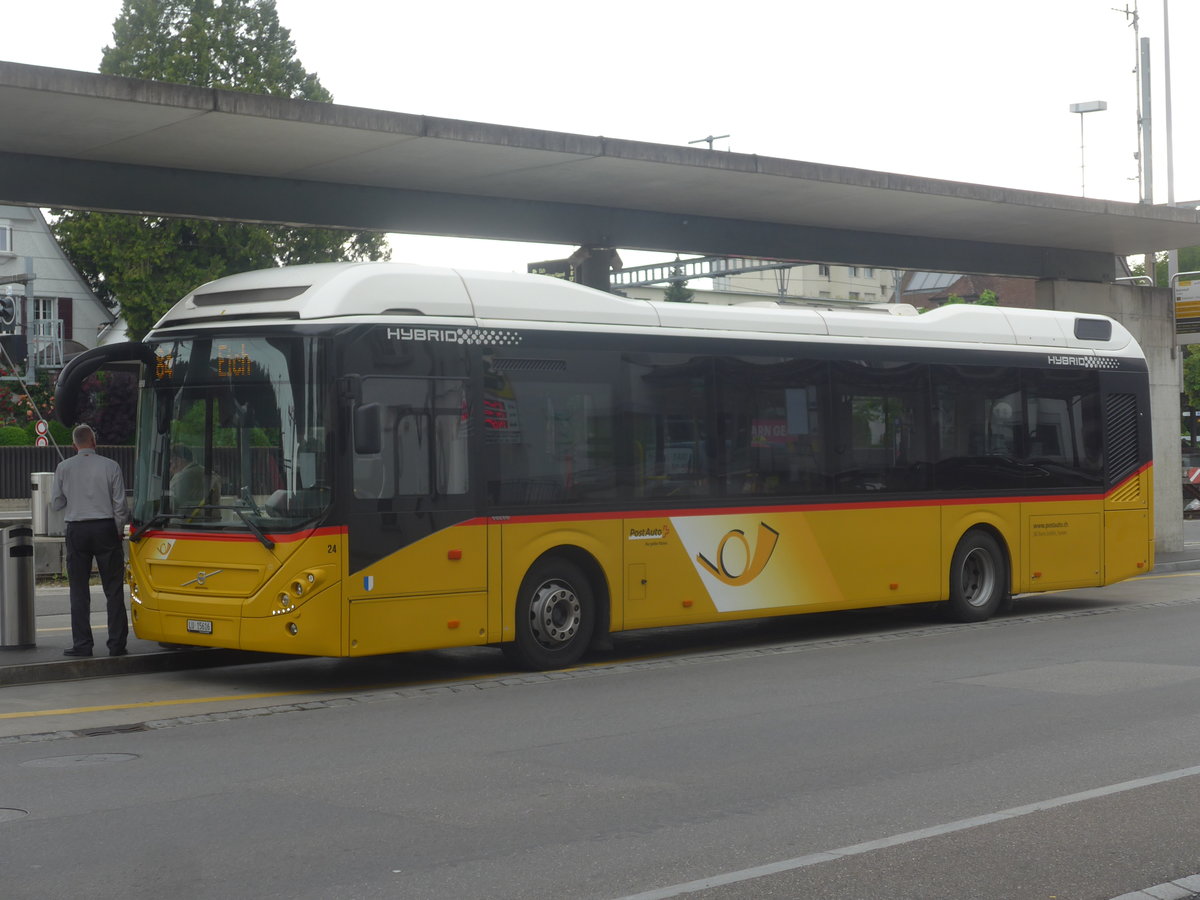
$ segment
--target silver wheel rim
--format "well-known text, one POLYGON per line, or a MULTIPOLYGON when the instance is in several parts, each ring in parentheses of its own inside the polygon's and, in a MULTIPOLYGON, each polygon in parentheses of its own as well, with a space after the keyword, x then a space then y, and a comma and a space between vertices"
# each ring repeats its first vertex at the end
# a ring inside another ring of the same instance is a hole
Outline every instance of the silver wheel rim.
POLYGON ((530 607, 530 623, 532 635, 539 645, 548 650, 557 650, 570 643, 578 632, 582 618, 582 608, 579 598, 569 584, 556 580, 550 580, 541 584, 534 592, 530 607))
POLYGON ((981 548, 975 548, 968 553, 964 560, 960 571, 961 585, 961 595, 964 602, 975 608, 986 606, 994 595, 998 577, 996 564, 990 553, 981 548))

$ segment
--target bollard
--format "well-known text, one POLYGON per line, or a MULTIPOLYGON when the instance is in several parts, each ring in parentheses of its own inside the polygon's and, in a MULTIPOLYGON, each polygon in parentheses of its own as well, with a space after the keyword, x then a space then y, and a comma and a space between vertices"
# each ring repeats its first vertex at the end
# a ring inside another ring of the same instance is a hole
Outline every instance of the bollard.
POLYGON ((0 649, 32 648, 36 645, 35 636, 34 589, 35 583, 33 529, 26 525, 14 525, 0 529, 0 649))

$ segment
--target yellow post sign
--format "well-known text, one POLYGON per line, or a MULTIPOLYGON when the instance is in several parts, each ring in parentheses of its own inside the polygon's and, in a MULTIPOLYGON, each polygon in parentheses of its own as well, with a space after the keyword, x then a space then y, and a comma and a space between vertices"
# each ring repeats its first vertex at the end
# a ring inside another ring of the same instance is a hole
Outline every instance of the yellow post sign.
POLYGON ((1200 273, 1187 273, 1188 277, 1179 277, 1175 285, 1176 334, 1192 336, 1191 340, 1180 343, 1200 342, 1200 273))

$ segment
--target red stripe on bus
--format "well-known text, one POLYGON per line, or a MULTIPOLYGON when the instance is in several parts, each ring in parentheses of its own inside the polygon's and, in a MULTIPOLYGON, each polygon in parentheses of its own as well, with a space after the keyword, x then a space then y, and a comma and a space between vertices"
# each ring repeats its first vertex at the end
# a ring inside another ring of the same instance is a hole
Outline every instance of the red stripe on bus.
MULTIPOLYGON (((226 533, 210 533, 199 531, 156 530, 145 532, 139 540, 153 537, 158 538, 235 542, 258 542, 257 536, 247 533, 230 534, 226 533)), ((285 534, 264 533, 264 536, 275 543, 289 543, 306 540, 312 537, 346 534, 347 526, 339 526, 325 526, 301 532, 285 534)))
MULTIPOLYGON (((876 500, 794 504, 614 511, 589 513, 518 514, 495 516, 479 516, 456 523, 452 527, 473 527, 497 522, 527 524, 579 521, 602 521, 625 519, 761 514, 765 513, 830 511, 889 508, 915 508, 935 506, 988 505, 997 504, 1100 501, 1121 490, 1127 484, 1152 468, 1152 463, 1146 463, 1110 491, 1081 494, 935 498, 881 502, 876 500)), ((147 532, 148 536, 242 542, 258 540, 251 534, 215 534, 158 530, 147 532)), ((295 542, 313 537, 346 534, 349 527, 341 525, 323 527, 300 533, 266 536, 277 543, 295 542)))
POLYGON ((878 500, 829 502, 806 504, 791 504, 619 511, 615 512, 512 515, 475 518, 458 524, 463 525, 475 525, 498 521, 525 524, 577 521, 604 521, 616 519, 632 519, 755 514, 877 509, 917 508, 935 506, 948 506, 1095 501, 1102 501, 1151 468, 1153 464, 1147 463, 1110 491, 1075 494, 934 498, 882 502, 878 500))

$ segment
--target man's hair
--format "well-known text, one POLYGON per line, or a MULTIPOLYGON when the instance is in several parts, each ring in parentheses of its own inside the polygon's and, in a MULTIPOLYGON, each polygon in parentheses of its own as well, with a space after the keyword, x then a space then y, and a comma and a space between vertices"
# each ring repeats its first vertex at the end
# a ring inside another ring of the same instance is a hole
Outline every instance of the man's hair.
POLYGON ((88 424, 80 424, 73 429, 72 436, 73 444, 77 447, 94 447, 96 443, 96 438, 93 429, 88 424))

